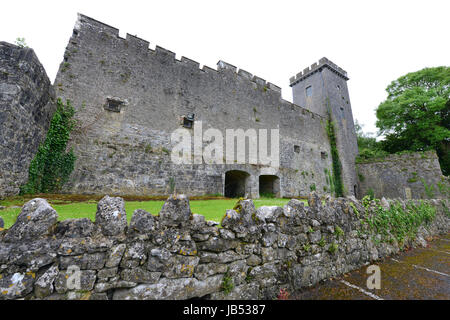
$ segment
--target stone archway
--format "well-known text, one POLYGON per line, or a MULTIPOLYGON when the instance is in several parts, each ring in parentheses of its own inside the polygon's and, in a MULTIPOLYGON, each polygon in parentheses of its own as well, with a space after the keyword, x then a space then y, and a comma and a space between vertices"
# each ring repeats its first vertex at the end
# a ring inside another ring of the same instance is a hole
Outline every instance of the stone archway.
POLYGON ((280 197, 280 180, 278 176, 274 175, 260 175, 259 178, 259 192, 260 196, 269 196, 280 197))
POLYGON ((224 196, 230 198, 234 198, 245 197, 247 190, 248 179, 250 176, 250 174, 244 171, 238 170, 230 170, 225 173, 224 196))

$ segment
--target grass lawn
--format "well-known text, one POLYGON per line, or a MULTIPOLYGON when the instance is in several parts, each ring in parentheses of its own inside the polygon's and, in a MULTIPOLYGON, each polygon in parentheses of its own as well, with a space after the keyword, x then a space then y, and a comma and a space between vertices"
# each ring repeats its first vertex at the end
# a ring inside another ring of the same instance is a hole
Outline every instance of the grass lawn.
MULTIPOLYGON (((59 216, 59 220, 63 220, 71 218, 89 218, 94 222, 97 205, 97 200, 89 200, 81 202, 75 202, 69 203, 58 200, 48 200, 52 206, 57 212, 59 216)), ((206 219, 220 222, 227 209, 233 208, 238 199, 212 199, 208 200, 190 200, 191 212, 204 215, 206 219)), ((127 216, 129 222, 135 209, 142 209, 153 214, 157 215, 165 201, 160 200, 150 200, 148 201, 125 201, 125 208, 127 216)), ((5 210, 0 210, 0 216, 4 219, 6 229, 12 226, 21 210, 20 208, 10 208, 5 210)), ((284 206, 290 199, 266 198, 253 200, 256 207, 267 206, 284 206)), ((17 200, 3 200, 0 205, 7 206, 16 205, 21 206, 25 202, 17 200)))

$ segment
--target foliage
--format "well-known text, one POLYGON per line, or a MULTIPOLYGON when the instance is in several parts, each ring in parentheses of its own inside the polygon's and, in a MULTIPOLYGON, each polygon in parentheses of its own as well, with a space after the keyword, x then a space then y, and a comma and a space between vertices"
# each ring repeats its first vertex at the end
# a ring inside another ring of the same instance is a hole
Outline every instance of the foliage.
POLYGON ((336 253, 338 249, 338 244, 334 243, 330 244, 330 245, 328 249, 328 251, 332 254, 336 253))
POLYGON ((222 283, 221 286, 221 290, 225 293, 223 294, 228 295, 234 288, 234 284, 233 279, 229 276, 228 271, 223 277, 222 283))
POLYGON ((374 214, 366 216, 365 223, 374 234, 380 234, 384 241, 392 242, 392 236, 399 244, 403 244, 407 238, 414 239, 420 226, 422 225, 426 225, 433 221, 436 213, 436 208, 422 201, 420 201, 417 205, 412 202, 407 203, 405 209, 400 202, 391 203, 388 209, 381 206, 378 199, 375 199, 374 214))
POLYGON ((430 197, 430 199, 434 198, 434 188, 432 184, 428 185, 425 180, 426 179, 421 178, 421 181, 424 186, 425 192, 429 199, 430 197))
POLYGON ((443 67, 425 68, 416 72, 409 73, 392 82, 386 89, 388 96, 386 100, 379 105, 376 111, 377 120, 376 124, 380 135, 385 135, 385 140, 381 141, 382 150, 392 153, 407 150, 415 151, 436 150, 438 155, 442 170, 445 175, 450 174, 450 67, 443 67))
POLYGON ((381 143, 377 141, 375 137, 373 137, 371 133, 363 133, 363 125, 356 120, 355 121, 355 128, 357 139, 358 149, 359 153, 357 159, 357 163, 368 159, 377 158, 385 157, 388 153, 381 148, 381 143))
POLYGON ((170 194, 174 194, 176 185, 175 179, 172 177, 170 177, 169 180, 169 190, 170 194))
POLYGON ((54 193, 60 191, 63 185, 67 182, 70 175, 74 168, 76 158, 72 150, 66 151, 71 131, 74 127, 76 122, 73 118, 75 111, 68 100, 65 106, 61 99, 57 99, 57 107, 50 124, 45 141, 40 145, 36 154, 30 165, 28 181, 25 185, 21 187, 21 194, 50 193, 54 193))
POLYGON ((330 142, 332 160, 333 176, 332 183, 335 194, 338 198, 344 195, 344 189, 342 179, 342 168, 338 152, 336 141, 336 135, 334 123, 331 120, 331 114, 332 113, 328 112, 328 119, 326 128, 328 137, 330 142))
POLYGON ((338 226, 335 227, 335 232, 334 232, 337 238, 338 238, 344 235, 344 231, 338 226))
POLYGON ((17 39, 16 37, 15 44, 21 48, 28 48, 28 45, 26 43, 25 38, 21 37, 18 37, 17 39))

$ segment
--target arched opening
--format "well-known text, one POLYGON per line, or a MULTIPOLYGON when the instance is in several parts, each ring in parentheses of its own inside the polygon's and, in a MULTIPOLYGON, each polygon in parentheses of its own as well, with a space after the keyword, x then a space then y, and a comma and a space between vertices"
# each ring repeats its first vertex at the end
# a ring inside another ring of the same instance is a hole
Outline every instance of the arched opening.
POLYGON ((234 198, 245 197, 247 182, 248 177, 251 176, 247 172, 238 170, 232 170, 225 173, 225 184, 224 193, 225 197, 234 198))
POLYGON ((260 197, 280 197, 280 180, 278 176, 272 175, 260 175, 259 178, 259 191, 260 197))

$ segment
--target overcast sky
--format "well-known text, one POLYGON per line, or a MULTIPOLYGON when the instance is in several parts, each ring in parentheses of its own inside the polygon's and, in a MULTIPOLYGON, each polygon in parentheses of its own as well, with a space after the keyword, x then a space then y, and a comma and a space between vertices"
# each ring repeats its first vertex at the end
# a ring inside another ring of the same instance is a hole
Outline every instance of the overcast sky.
POLYGON ((364 125, 364 132, 376 132, 374 109, 386 98, 385 88, 393 80, 407 73, 424 68, 450 64, 450 0, 404 1, 400 0, 354 1, 339 0, 331 1, 319 0, 299 1, 229 0, 135 1, 131 0, 113 1, 82 0, 70 1, 5 1, 1 2, 0 41, 14 42, 17 37, 25 37, 27 45, 33 48, 53 82, 79 12, 120 29, 120 35, 124 37, 128 33, 148 40, 152 49, 157 45, 175 52, 178 59, 184 56, 216 69, 217 60, 223 60, 282 87, 283 98, 292 102, 289 78, 321 58, 326 57, 347 71, 350 79, 348 83, 354 118, 364 125))

